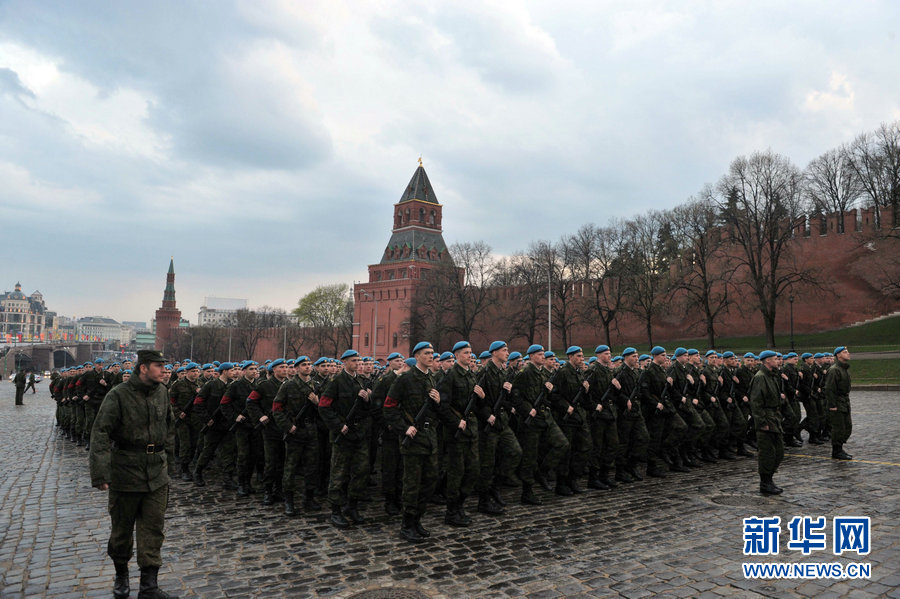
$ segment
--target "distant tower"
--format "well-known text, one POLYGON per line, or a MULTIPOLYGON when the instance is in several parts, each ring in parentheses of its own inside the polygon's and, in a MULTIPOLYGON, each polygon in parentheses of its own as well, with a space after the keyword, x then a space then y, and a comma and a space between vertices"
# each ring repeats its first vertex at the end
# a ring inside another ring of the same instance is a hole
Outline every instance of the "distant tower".
POLYGON ((157 309, 155 314, 156 322, 156 337, 155 346, 157 350, 162 350, 169 339, 172 335, 172 331, 179 327, 181 319, 181 311, 176 308, 174 281, 175 277, 174 264, 174 259, 171 258, 166 280, 166 284, 161 308, 157 309))
POLYGON ((362 354, 382 359, 396 350, 408 356, 412 344, 421 339, 410 339, 410 322, 415 292, 421 281, 428 278, 429 272, 443 263, 453 263, 442 236, 442 206, 437 199, 420 158, 419 163, 399 202, 394 205, 392 234, 379 263, 369 265, 369 282, 356 284, 354 290, 354 332, 353 347, 362 354))

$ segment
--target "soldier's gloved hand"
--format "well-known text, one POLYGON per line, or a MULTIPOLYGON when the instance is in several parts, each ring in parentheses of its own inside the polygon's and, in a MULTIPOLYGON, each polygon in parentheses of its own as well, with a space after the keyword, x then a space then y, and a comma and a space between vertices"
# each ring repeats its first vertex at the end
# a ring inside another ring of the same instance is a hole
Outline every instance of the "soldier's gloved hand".
POLYGON ((411 438, 415 436, 417 432, 417 430, 414 426, 410 425, 407 430, 405 434, 411 438))
POLYGON ((481 386, 477 385, 475 385, 473 389, 474 393, 481 399, 485 398, 485 394, 481 386))

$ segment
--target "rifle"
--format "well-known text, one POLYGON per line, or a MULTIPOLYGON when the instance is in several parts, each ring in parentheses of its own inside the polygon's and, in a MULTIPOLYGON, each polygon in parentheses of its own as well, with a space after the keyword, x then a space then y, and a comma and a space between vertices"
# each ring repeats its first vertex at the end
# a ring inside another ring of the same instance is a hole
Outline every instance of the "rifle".
MULTIPOLYGON (((464 421, 473 408, 474 404, 477 399, 477 396, 473 389, 470 395, 468 402, 462 414, 462 418, 464 421)), ((486 372, 482 374, 482 375, 476 384, 476 386, 481 386, 486 376, 486 372)), ((458 427, 454 435, 454 439, 458 440, 462 432, 458 427)))
MULTIPOLYGON (((542 389, 532 408, 537 412, 542 408, 548 392, 546 386, 542 385, 542 389)), ((560 371, 558 368, 548 381, 555 387, 560 371)), ((532 419, 530 415, 525 418, 524 423, 526 426, 530 425, 532 419)))
MULTIPOLYGON (((216 410, 210 415, 210 420, 215 421, 216 417, 221 414, 221 405, 216 408, 216 410)), ((210 427, 209 421, 207 421, 200 430, 198 434, 204 434, 210 427)))
MULTIPOLYGON (((303 417, 312 402, 308 399, 308 395, 304 400, 304 404, 293 420, 292 423, 293 426, 298 427, 303 420, 303 417)), ((286 432, 283 437, 282 441, 287 441, 292 433, 286 432)))
MULTIPOLYGON (((578 391, 573 399, 569 404, 574 408, 578 406, 579 403, 585 392, 584 384, 580 384, 578 391)), ((561 422, 566 422, 571 414, 567 411, 563 417, 561 422)))
POLYGON ((630 393, 627 399, 626 404, 626 410, 627 408, 627 402, 632 402, 637 392, 640 388, 641 382, 647 371, 647 368, 643 368, 635 384, 634 389, 630 393))
MULTIPOLYGON (((357 395, 349 413, 348 414, 344 424, 348 427, 348 434, 350 429, 355 423, 355 416, 357 411, 358 411, 361 400, 361 396, 357 395)), ((343 439, 345 435, 338 434, 340 435, 337 438, 339 443, 343 439)))
MULTIPOLYGON (((228 432, 234 432, 235 430, 241 422, 245 422, 249 416, 245 408, 238 416, 243 416, 244 420, 241 421, 235 420, 228 430, 228 432)), ((256 427, 253 428, 256 430, 256 427)))
MULTIPOLYGON (((497 399, 494 403, 491 409, 491 415, 495 415, 501 408, 501 404, 504 394, 508 394, 509 392, 502 388, 502 383, 501 385, 501 389, 498 395, 497 399)), ((487 421, 483 430, 485 433, 492 428, 492 425, 487 421)), ((496 422, 496 416, 495 419, 496 422)))
MULTIPOLYGON (((414 419, 412 426, 418 431, 422 428, 428 409, 434 401, 429 396, 431 390, 434 389, 433 384, 429 384, 426 393, 426 398, 422 406, 414 419)), ((401 446, 406 448, 412 439, 413 438, 405 434, 401 446)), ((429 381, 432 380, 429 374, 429 381)))

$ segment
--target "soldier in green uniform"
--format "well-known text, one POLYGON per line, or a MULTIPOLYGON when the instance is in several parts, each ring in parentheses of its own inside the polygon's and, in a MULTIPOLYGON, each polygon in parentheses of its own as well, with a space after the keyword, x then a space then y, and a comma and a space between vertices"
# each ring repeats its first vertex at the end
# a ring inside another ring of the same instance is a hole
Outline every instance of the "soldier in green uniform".
POLYGON ((617 422, 620 445, 620 450, 616 458, 616 481, 628 483, 643 479, 638 470, 640 462, 647 462, 647 450, 649 435, 643 415, 639 396, 641 381, 639 376, 645 376, 643 371, 639 375, 636 369, 640 357, 634 347, 626 347, 619 360, 622 365, 616 376, 620 384, 616 397, 617 422))
POLYGON ((701 388, 701 404, 712 419, 715 427, 709 442, 710 448, 718 458, 730 461, 736 459, 736 455, 730 450, 730 422, 721 401, 721 390, 725 380, 722 376, 722 355, 713 350, 708 350, 705 356, 707 361, 702 371, 703 378, 705 382, 701 388))
POLYGON ((742 401, 742 397, 738 397, 737 385, 741 382, 736 373, 738 365, 738 359, 732 351, 725 351, 723 355, 723 362, 721 373, 723 383, 720 388, 720 402, 729 422, 729 448, 734 448, 737 456, 752 457, 751 453, 745 448, 745 440, 747 432, 747 418, 739 405, 742 401))
POLYGON ((822 417, 814 395, 816 391, 815 367, 812 353, 806 352, 801 355, 798 369, 800 380, 798 397, 805 411, 805 416, 799 425, 801 429, 806 429, 809 434, 808 442, 813 445, 821 445, 825 442, 819 437, 821 426, 820 421, 822 417))
POLYGON ((203 447, 197 460, 193 475, 195 486, 205 486, 203 472, 219 449, 219 461, 222 469, 224 490, 233 490, 237 488, 233 476, 235 464, 235 443, 233 433, 229 431, 231 421, 226 420, 222 414, 221 401, 232 381, 231 372, 235 365, 227 361, 216 368, 219 377, 207 381, 200 390, 195 400, 193 412, 204 420, 205 433, 203 447))
POLYGON ((619 450, 618 432, 616 421, 617 416, 613 399, 621 385, 611 369, 611 349, 605 345, 600 345, 595 349, 596 359, 590 367, 588 380, 590 384, 587 411, 592 441, 592 451, 588 484, 589 489, 606 490, 618 486, 609 476, 609 472, 615 468, 615 458, 619 450))
POLYGON ((709 463, 717 462, 717 457, 709 445, 716 426, 711 416, 706 410, 704 404, 701 400, 702 396, 702 389, 706 382, 706 377, 701 373, 702 361, 698 350, 694 348, 688 348, 687 370, 694 381, 687 385, 687 396, 693 410, 700 418, 700 429, 693 447, 693 451, 698 460, 709 463))
POLYGON ((351 523, 360 524, 366 522, 359 512, 359 501, 366 495, 369 469, 368 451, 371 422, 370 390, 365 389, 357 374, 361 362, 358 352, 351 349, 344 352, 341 357, 343 368, 326 384, 318 404, 319 414, 330 432, 331 452, 330 478, 328 492, 328 499, 332 509, 331 523, 338 528, 347 528, 351 523))
POLYGON ((423 341, 416 344, 413 350, 413 356, 416 360, 415 366, 401 376, 392 384, 384 403, 384 418, 397 428, 406 427, 400 452, 403 458, 403 485, 402 498, 403 516, 400 533, 401 537, 411 542, 418 542, 431 535, 422 525, 421 521, 438 478, 438 445, 436 423, 445 407, 441 405, 441 395, 435 387, 431 367, 434 361, 434 353, 432 344, 423 341))
POLYGON ((373 391, 372 401, 373 421, 373 427, 380 426, 381 442, 381 467, 382 489, 385 510, 388 515, 395 516, 401 513, 399 501, 402 490, 402 460, 400 454, 400 443, 404 431, 393 427, 383 418, 383 409, 384 401, 391 386, 406 366, 404 362, 404 358, 399 352, 394 352, 387 356, 388 369, 378 380, 373 391))
POLYGON ((315 499, 315 493, 317 482, 317 451, 316 414, 319 398, 317 391, 311 380, 312 362, 306 355, 297 358, 294 362, 296 374, 281 385, 272 404, 273 418, 283 434, 285 449, 285 462, 282 486, 284 493, 285 515, 292 516, 296 514, 294 505, 295 487, 295 476, 301 469, 305 480, 303 511, 310 512, 322 508, 315 499))
POLYGON ((839 346, 834 351, 835 363, 828 369, 823 387, 831 426, 832 458, 840 460, 849 460, 853 457, 843 450, 843 444, 847 442, 852 432, 852 425, 849 393, 851 388, 850 363, 850 351, 844 346, 839 346))
POLYGON ((236 464, 238 476, 238 496, 245 497, 254 492, 251 482, 251 478, 262 450, 259 432, 253 428, 246 411, 246 401, 255 388, 255 372, 257 368, 257 363, 249 360, 242 363, 239 368, 240 377, 234 380, 227 388, 220 402, 221 412, 224 420, 229 426, 229 430, 234 433, 236 450, 236 464))
POLYGON ((739 366, 735 369, 735 375, 738 381, 735 387, 735 399, 744 415, 745 420, 748 421, 746 442, 751 448, 756 448, 756 427, 750 421, 752 417, 749 401, 749 389, 751 380, 757 371, 756 356, 751 351, 744 354, 739 366))
POLYGON ((80 377, 76 385, 79 394, 84 404, 84 436, 86 443, 86 449, 89 450, 91 430, 98 410, 106 394, 111 388, 111 379, 109 374, 103 370, 104 359, 98 357, 94 362, 94 366, 80 377))
POLYGON ((284 359, 280 358, 270 362, 267 368, 269 376, 257 385, 247 398, 246 409, 250 422, 261 424, 265 465, 263 475, 264 493, 263 504, 268 506, 283 500, 282 483, 284 472, 285 447, 282 432, 272 420, 273 403, 278 391, 287 377, 288 367, 284 359))
POLYGON ((795 352, 790 352, 783 357, 783 364, 781 368, 781 375, 783 388, 786 400, 782 408, 784 418, 783 425, 785 432, 785 446, 799 447, 803 445, 800 426, 801 418, 801 412, 799 398, 800 374, 797 368, 799 357, 795 352))
POLYGON ((178 454, 181 476, 182 480, 192 481, 191 463, 194 459, 199 428, 192 422, 191 415, 194 403, 200 388, 197 381, 200 375, 200 365, 195 363, 189 363, 187 367, 181 367, 184 377, 178 380, 169 388, 169 395, 175 415, 179 422, 176 432, 179 447, 178 454))
POLYGON ((670 454, 671 469, 675 472, 689 472, 682 462, 678 448, 687 430, 687 426, 675 409, 671 396, 672 386, 669 382, 664 366, 667 361, 666 350, 660 346, 654 346, 651 351, 651 362, 644 371, 641 386, 641 399, 642 411, 649 435, 647 475, 653 477, 665 477, 665 470, 663 465, 665 452, 670 454))
POLYGON ((525 351, 529 358, 526 366, 516 374, 513 380, 512 399, 519 422, 518 437, 522 452, 519 474, 522 484, 521 502, 526 505, 541 505, 542 501, 533 491, 533 486, 536 480, 547 490, 552 490, 548 481, 549 473, 556 469, 569 450, 569 442, 553 418, 550 407, 550 394, 555 386, 546 378, 543 366, 545 362, 544 346, 533 344, 525 351), (539 458, 540 447, 546 448, 544 454, 539 458))
POLYGON ((750 382, 750 402, 754 425, 757 433, 758 455, 758 467, 760 479, 760 492, 765 495, 781 494, 783 490, 774 484, 773 477, 784 456, 783 434, 781 409, 784 399, 781 392, 780 377, 777 367, 777 354, 770 350, 765 350, 759 354, 760 367, 750 382))
POLYGON ((831 440, 831 425, 829 417, 827 417, 829 411, 826 406, 826 401, 824 391, 824 383, 828 369, 827 358, 824 353, 815 353, 813 359, 813 370, 814 386, 813 396, 817 410, 820 416, 819 425, 820 425, 819 436, 823 441, 827 441, 831 440))
POLYGON ((451 363, 452 367, 444 371, 436 386, 440 395, 441 414, 444 426, 441 427, 444 438, 443 448, 445 452, 444 464, 446 469, 446 509, 444 523, 455 526, 468 526, 472 521, 464 511, 464 502, 472 492, 479 473, 478 438, 478 422, 473 409, 475 396, 484 397, 484 391, 476 382, 476 376, 469 368, 473 355, 469 341, 461 341, 455 344, 450 358, 443 357, 442 363, 451 363))
POLYGON ((96 417, 91 439, 90 462, 91 485, 102 490, 108 490, 111 530, 107 551, 115 565, 114 597, 126 599, 130 593, 128 563, 132 555, 136 531, 138 565, 140 569, 140 599, 178 599, 158 588, 157 580, 158 570, 162 563, 160 551, 164 536, 164 521, 168 498, 168 478, 173 472, 174 418, 165 388, 161 385, 165 360, 159 351, 143 350, 138 352, 137 373, 126 383, 119 385, 107 394, 96 417))
POLYGON ((673 388, 673 403, 677 413, 683 420, 687 426, 686 436, 680 446, 679 453, 685 465, 695 468, 701 466, 701 460, 697 454, 695 445, 704 431, 704 424, 688 395, 691 389, 697 382, 688 365, 688 351, 684 348, 680 347, 675 350, 674 359, 667 373, 667 379, 673 388))
MULTIPOLYGON (((318 468, 317 469, 319 480, 316 493, 316 497, 326 497, 330 479, 331 444, 330 433, 319 411, 317 411, 318 468)), ((330 358, 320 357, 313 363, 314 371, 311 379, 314 386, 321 391, 324 390, 325 386, 332 376, 330 372, 331 368, 330 358)))
POLYGON ((570 346, 567 350, 568 361, 557 370, 556 381, 551 392, 551 408, 556 421, 569 443, 569 450, 557 466, 556 494, 567 496, 583 492, 576 480, 584 474, 591 450, 591 438, 586 416, 582 403, 582 399, 589 389, 589 383, 584 380, 582 367, 584 363, 583 350, 577 346, 570 346))

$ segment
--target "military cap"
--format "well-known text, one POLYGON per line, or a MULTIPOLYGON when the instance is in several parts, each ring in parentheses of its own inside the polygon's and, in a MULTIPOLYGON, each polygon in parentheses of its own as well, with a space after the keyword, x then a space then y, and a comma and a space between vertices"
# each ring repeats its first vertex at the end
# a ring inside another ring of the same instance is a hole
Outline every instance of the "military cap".
POLYGON ((186 369, 185 370, 185 371, 197 369, 200 369, 200 364, 194 362, 190 362, 182 368, 186 369))
POLYGON ((667 351, 661 346, 656 345, 652 348, 650 352, 651 356, 656 356, 664 353, 667 351))
POLYGON ((600 354, 605 352, 610 351, 610 349, 608 345, 602 344, 603 345, 598 345, 595 350, 595 354, 600 354))
MULTIPOLYGON (((173 367, 171 364, 165 364, 164 368, 171 371, 173 367)), ((141 362, 138 362, 138 366, 140 363, 141 362)))
POLYGON ((689 356, 698 355, 699 353, 699 351, 697 349, 693 348, 689 349, 688 349, 687 353, 689 356))
POLYGON ((83 364, 82 367, 91 367, 92 363, 88 361, 83 364))
POLYGON ((280 358, 275 360, 268 363, 267 368, 270 372, 276 367, 286 363, 285 359, 280 358))
POLYGON ((175 370, 176 374, 186 371, 184 366, 180 366, 175 370))
POLYGON ((823 353, 817 353, 813 355, 814 359, 819 359, 825 357, 823 353))
POLYGON ((305 362, 310 362, 310 358, 309 357, 305 355, 301 355, 294 360, 294 364, 297 365, 301 364, 305 362))
POLYGON ((479 359, 490 359, 491 355, 491 351, 485 350, 479 355, 479 359))
POLYGON ((221 362, 217 360, 215 360, 211 363, 216 367, 217 367, 221 365, 221 362))
POLYGON ((545 351, 544 354, 545 358, 555 358, 555 353, 549 350, 547 351, 545 351))
POLYGON ((99 357, 98 358, 94 360, 94 364, 100 364, 105 363, 105 360, 103 358, 99 357))
POLYGON ((762 361, 772 357, 776 357, 777 353, 771 350, 764 350, 759 354, 758 359, 762 361))
POLYGON ((726 351, 723 355, 723 358, 731 358, 735 356, 734 352, 730 351, 726 351))
POLYGON ((596 360, 597 362, 597 357, 595 356, 593 356, 588 359, 588 364, 593 364, 596 360))
POLYGON ((639 357, 639 361, 642 361, 647 360, 651 358, 651 356, 647 354, 641 354, 639 357))
POLYGON ((264 363, 267 365, 273 361, 270 359, 266 359, 264 363))
POLYGON ((341 356, 341 360, 345 360, 354 357, 358 357, 359 353, 355 350, 351 349, 347 349, 341 356))
POLYGON ((682 355, 688 354, 686 349, 682 347, 678 347, 675 351, 673 356, 676 358, 680 357, 682 355))
POLYGON ((328 358, 324 357, 319 357, 312 365, 317 366, 328 361, 328 358))
POLYGON ((538 352, 543 352, 545 348, 541 345, 537 344, 532 344, 534 345, 529 346, 527 350, 526 351, 526 355, 530 356, 530 355, 535 353, 538 352))
POLYGON ((834 355, 830 352, 824 352, 823 356, 826 357, 830 357, 834 355))
POLYGON ((454 353, 460 350, 471 347, 470 343, 467 341, 460 341, 453 345, 452 350, 454 353))
POLYGON ((142 364, 152 362, 165 362, 166 360, 163 356, 161 352, 157 350, 139 350, 137 353, 137 363, 142 364))
POLYGON ((206 371, 205 370, 215 369, 215 365, 211 363, 207 363, 202 365, 202 370, 206 371))
POLYGON ((491 343, 488 350, 491 353, 501 349, 507 347, 506 342, 497 340, 491 343))
POLYGON ((756 355, 752 352, 748 352, 744 354, 743 358, 748 359, 756 359, 756 355))
POLYGON ((799 355, 794 352, 790 352, 783 357, 786 359, 790 359, 798 356, 799 355))
POLYGON ((123 374, 132 374, 132 370, 130 369, 125 369, 127 370, 123 370, 123 374))
POLYGON ((718 352, 717 354, 716 350, 711 349, 706 352, 705 357, 708 357, 712 355, 718 355, 718 352))
POLYGON ((375 360, 370 356, 366 356, 362 358, 363 363, 364 362, 372 362, 375 360))
POLYGON ((226 362, 224 363, 220 363, 216 368, 217 372, 221 373, 222 372, 229 370, 235 367, 235 364, 230 362, 226 362))
POLYGON ((566 351, 566 356, 571 355, 583 351, 581 347, 577 346, 570 346, 566 351))
POLYGON ((411 367, 415 366, 417 362, 415 358, 411 357, 404 360, 404 361, 407 365, 411 367))
POLYGON ((425 341, 421 341, 415 345, 413 351, 413 355, 420 351, 426 349, 433 349, 432 343, 425 341))
POLYGON ((445 351, 440 355, 439 360, 440 361, 445 361, 454 357, 453 353, 449 351, 445 351))
POLYGON ((522 357, 522 356, 521 352, 515 351, 509 354, 508 361, 513 361, 522 357))
POLYGON ((393 352, 386 357, 387 361, 390 361, 397 358, 403 358, 402 354, 398 352, 393 352))
POLYGON ((628 347, 623 350, 622 354, 621 354, 623 358, 629 356, 629 355, 637 353, 636 349, 632 347, 628 347))
POLYGON ((613 363, 618 361, 622 361, 623 359, 623 357, 619 355, 616 356, 612 358, 612 360, 613 363))
POLYGON ((847 350, 847 346, 840 346, 836 347, 833 353, 834 355, 838 355, 842 352, 847 350))
POLYGON ((259 364, 256 362, 251 360, 247 360, 241 364, 241 369, 243 370, 248 368, 252 366, 256 366, 259 364))
POLYGON ((806 360, 804 359, 812 358, 813 356, 813 354, 809 352, 805 352, 801 355, 801 359, 806 360))

